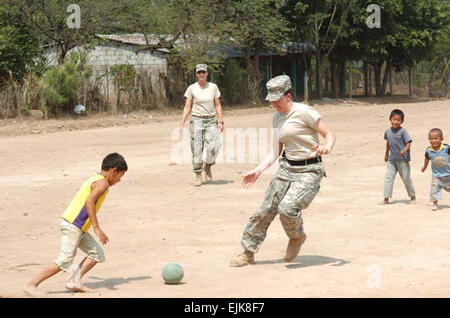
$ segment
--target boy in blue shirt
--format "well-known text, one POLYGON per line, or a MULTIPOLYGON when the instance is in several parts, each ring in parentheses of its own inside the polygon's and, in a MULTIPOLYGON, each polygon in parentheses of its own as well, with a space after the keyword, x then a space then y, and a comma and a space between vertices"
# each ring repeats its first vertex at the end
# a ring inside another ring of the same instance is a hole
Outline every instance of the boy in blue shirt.
POLYGON ((449 192, 450 192, 450 146, 442 143, 443 139, 443 133, 441 129, 437 128, 434 128, 430 130, 428 137, 431 145, 427 150, 426 148, 424 165, 422 169, 422 173, 426 170, 430 161, 432 162, 432 181, 430 193, 430 198, 433 203, 432 211, 436 211, 438 208, 438 200, 441 200, 442 194, 442 188, 449 192))
POLYGON ((386 130, 384 135, 384 139, 387 140, 386 145, 385 162, 387 162, 387 168, 385 176, 384 189, 384 200, 380 204, 389 204, 389 198, 391 198, 395 176, 399 172, 401 178, 406 188, 408 194, 411 199, 411 203, 416 203, 415 192, 410 175, 410 150, 412 139, 404 128, 400 127, 404 121, 404 113, 398 109, 394 109, 391 113, 389 118, 392 126, 386 130))

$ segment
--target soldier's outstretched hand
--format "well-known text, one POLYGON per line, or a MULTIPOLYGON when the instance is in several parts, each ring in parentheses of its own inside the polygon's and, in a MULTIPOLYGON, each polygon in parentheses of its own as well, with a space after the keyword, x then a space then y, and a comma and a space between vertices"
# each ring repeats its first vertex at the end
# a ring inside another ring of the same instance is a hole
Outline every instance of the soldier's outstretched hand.
POLYGON ((244 175, 242 184, 243 188, 250 188, 255 183, 258 178, 260 174, 261 173, 257 170, 252 170, 244 175))

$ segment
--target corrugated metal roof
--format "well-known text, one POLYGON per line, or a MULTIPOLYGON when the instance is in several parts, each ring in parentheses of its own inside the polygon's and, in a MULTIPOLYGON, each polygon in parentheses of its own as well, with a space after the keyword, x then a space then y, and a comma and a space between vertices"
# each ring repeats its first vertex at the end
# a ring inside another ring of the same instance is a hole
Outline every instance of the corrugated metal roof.
MULTIPOLYGON (((101 34, 97 35, 99 38, 112 41, 119 42, 125 44, 140 46, 154 46, 158 44, 162 38, 166 37, 167 41, 171 38, 168 36, 157 36, 152 34, 147 36, 147 40, 144 35, 145 34, 135 33, 133 34, 101 34)), ((170 53, 170 50, 166 48, 157 48, 156 50, 167 53, 170 53)))
MULTIPOLYGON (((119 43, 143 47, 148 46, 155 46, 163 40, 169 41, 174 38, 170 35, 159 35, 151 34, 147 35, 147 40, 143 33, 134 33, 132 34, 97 34, 98 38, 119 43)), ((315 52, 315 47, 309 42, 288 42, 283 44, 279 50, 275 51, 263 51, 259 52, 260 56, 280 55, 293 54, 301 54, 311 52, 315 52)), ((233 38, 229 39, 236 44, 232 45, 211 45, 211 52, 217 51, 224 55, 227 58, 240 58, 245 56, 245 51, 239 47, 239 45, 233 38)), ((186 44, 182 36, 175 41, 175 46, 180 47, 186 47, 186 44)), ((166 53, 172 52, 166 48, 158 48, 155 50, 166 53)), ((188 35, 188 37, 202 37, 202 35, 188 35)), ((250 56, 254 56, 254 52, 252 51, 250 56)))
MULTIPOLYGON (((148 44, 146 42, 144 35, 139 33, 135 33, 133 34, 128 34, 120 35, 116 34, 106 35, 97 35, 101 38, 128 44, 143 46, 148 45, 156 45, 160 42, 161 39, 171 40, 173 36, 165 35, 159 35, 151 34, 147 35, 148 44)), ((310 42, 287 42, 281 46, 280 50, 276 51, 263 51, 258 53, 262 56, 278 55, 282 55, 290 53, 299 53, 301 54, 311 52, 315 52, 315 48, 310 42)), ((219 51, 228 58, 244 57, 245 53, 243 49, 240 48, 237 41, 235 45, 216 45, 212 46, 213 50, 219 51)), ((175 45, 180 47, 185 46, 185 41, 180 37, 175 43, 175 45)), ((160 50, 169 53, 168 49, 161 48, 160 50)), ((252 57, 255 52, 251 52, 252 57)), ((235 39, 229 39, 233 41, 235 39)))

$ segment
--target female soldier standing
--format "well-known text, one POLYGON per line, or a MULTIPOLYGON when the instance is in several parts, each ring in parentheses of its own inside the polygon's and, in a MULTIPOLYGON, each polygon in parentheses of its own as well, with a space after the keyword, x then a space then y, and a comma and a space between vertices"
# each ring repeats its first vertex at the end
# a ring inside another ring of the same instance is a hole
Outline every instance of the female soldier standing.
POLYGON ((216 84, 207 81, 208 72, 206 64, 197 64, 196 71, 197 82, 189 86, 185 93, 186 101, 182 117, 181 128, 183 130, 185 122, 192 108, 192 117, 190 123, 190 131, 193 168, 195 175, 194 186, 201 186, 202 182, 202 177, 201 172, 205 169, 205 179, 208 183, 212 181, 212 176, 211 167, 215 164, 215 160, 221 147, 220 135, 223 131, 224 124, 222 114, 222 109, 219 98, 221 94, 216 84), (206 147, 206 158, 203 166, 203 151, 206 147))

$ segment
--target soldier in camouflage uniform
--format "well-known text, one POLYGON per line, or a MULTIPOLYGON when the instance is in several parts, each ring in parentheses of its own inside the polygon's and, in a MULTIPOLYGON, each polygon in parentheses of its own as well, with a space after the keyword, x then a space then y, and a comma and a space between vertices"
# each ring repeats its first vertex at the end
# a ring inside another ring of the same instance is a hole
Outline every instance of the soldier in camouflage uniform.
POLYGON ((216 84, 207 81, 208 72, 206 64, 197 64, 196 71, 197 82, 189 86, 185 93, 186 101, 182 117, 181 128, 182 132, 185 122, 192 108, 192 114, 189 127, 191 139, 192 160, 195 177, 194 185, 199 187, 202 183, 202 171, 205 170, 205 179, 208 183, 212 181, 212 176, 211 167, 215 164, 215 160, 219 152, 221 146, 220 135, 224 128, 221 104, 219 98, 221 94, 216 84), (203 154, 205 148, 207 157, 203 163, 203 154))
POLYGON ((298 255, 300 248, 307 238, 303 228, 302 211, 308 207, 320 189, 320 182, 325 173, 320 155, 329 153, 335 142, 335 136, 328 128, 315 109, 307 105, 292 102, 293 95, 291 82, 289 76, 283 75, 274 78, 267 83, 268 94, 266 100, 271 101, 273 106, 277 111, 273 117, 273 126, 277 132, 273 139, 272 153, 256 168, 243 176, 243 185, 245 189, 251 187, 262 173, 274 163, 283 152, 282 158, 279 159, 280 167, 267 189, 264 200, 259 209, 251 218, 245 229, 241 242, 244 252, 231 261, 231 267, 244 266, 254 262, 254 254, 258 251, 266 236, 268 228, 276 215, 280 214, 280 220, 289 240, 284 260, 290 262, 298 255), (319 134, 325 138, 325 145, 319 145, 319 134))

